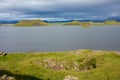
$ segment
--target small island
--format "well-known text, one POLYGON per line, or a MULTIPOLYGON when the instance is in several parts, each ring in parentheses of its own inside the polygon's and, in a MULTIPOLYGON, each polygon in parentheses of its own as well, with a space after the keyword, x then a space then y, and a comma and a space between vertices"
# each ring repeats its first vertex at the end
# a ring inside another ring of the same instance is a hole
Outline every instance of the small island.
POLYGON ((41 20, 22 20, 20 21, 13 26, 47 26, 48 24, 48 23, 41 20))
POLYGON ((74 21, 64 22, 48 22, 40 20, 22 20, 17 23, 13 25, 16 26, 64 26, 68 25, 71 26, 69 25, 78 26, 87 27, 97 25, 120 25, 120 22, 113 20, 108 20, 101 22, 85 21, 83 22, 78 21, 74 21))
POLYGON ((113 20, 107 20, 103 22, 92 22, 94 21, 85 22, 75 21, 64 23, 64 25, 77 25, 86 26, 99 25, 120 25, 120 22, 113 20))

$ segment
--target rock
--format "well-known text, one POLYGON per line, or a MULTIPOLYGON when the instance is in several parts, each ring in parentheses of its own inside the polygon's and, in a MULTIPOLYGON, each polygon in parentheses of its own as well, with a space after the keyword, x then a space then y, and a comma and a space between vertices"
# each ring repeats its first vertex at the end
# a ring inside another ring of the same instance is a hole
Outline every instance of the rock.
POLYGON ((1 80, 7 80, 7 75, 3 75, 0 79, 1 80))
POLYGON ((4 74, 1 78, 0 76, 0 80, 15 80, 14 77, 9 76, 5 75, 4 74))
POLYGON ((8 79, 9 80, 15 80, 13 77, 9 76, 8 79))
POLYGON ((3 51, 0 51, 0 55, 4 54, 3 53, 3 51))
POLYGON ((42 66, 46 68, 52 69, 55 70, 68 70, 83 71, 93 69, 97 67, 97 62, 96 58, 92 57, 88 58, 82 59, 79 59, 75 61, 63 60, 57 59, 45 58, 47 59, 42 58, 44 59, 33 60, 35 61, 30 61, 30 63, 42 66))
POLYGON ((8 54, 7 53, 3 51, 0 51, 0 56, 4 56, 8 54))
POLYGON ((74 76, 67 75, 68 76, 64 76, 66 77, 62 80, 78 80, 78 78, 74 76))

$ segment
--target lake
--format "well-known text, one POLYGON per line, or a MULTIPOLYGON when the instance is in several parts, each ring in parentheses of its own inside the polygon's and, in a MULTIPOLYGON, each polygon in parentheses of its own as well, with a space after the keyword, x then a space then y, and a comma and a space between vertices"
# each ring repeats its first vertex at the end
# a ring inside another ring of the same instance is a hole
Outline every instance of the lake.
POLYGON ((50 26, 44 27, 46 26, 40 27, 19 27, 5 26, 1 26, 0 29, 0 51, 13 52, 26 52, 31 51, 40 52, 57 51, 65 51, 81 49, 85 49, 102 50, 115 50, 120 51, 120 26, 96 26, 88 28, 83 28, 79 26, 50 26))

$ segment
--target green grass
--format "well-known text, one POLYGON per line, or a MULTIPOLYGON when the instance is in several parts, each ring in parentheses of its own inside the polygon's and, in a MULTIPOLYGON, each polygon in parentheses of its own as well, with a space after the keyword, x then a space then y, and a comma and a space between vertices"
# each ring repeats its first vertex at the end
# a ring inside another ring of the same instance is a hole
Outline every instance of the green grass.
POLYGON ((120 80, 120 55, 113 51, 101 51, 83 50, 75 50, 77 51, 59 52, 28 52, 27 54, 19 53, 12 53, 5 56, 0 56, 0 76, 6 74, 10 76, 12 76, 16 78, 16 80, 62 80, 68 75, 74 76, 79 78, 79 80, 120 80), (93 67, 94 64, 97 67, 93 67), (62 67, 59 66, 62 65, 62 67))
POLYGON ((108 20, 103 23, 105 24, 108 25, 106 24, 111 25, 120 25, 120 22, 118 22, 114 20, 108 20))
POLYGON ((14 25, 15 26, 45 26, 49 25, 49 24, 43 21, 39 20, 23 20, 19 22, 14 25))
POLYGON ((66 25, 76 25, 81 26, 85 28, 90 28, 88 27, 99 25, 99 26, 110 25, 120 25, 120 22, 113 20, 107 20, 103 22, 91 22, 93 21, 89 22, 81 22, 77 21, 67 22, 63 24, 66 25))

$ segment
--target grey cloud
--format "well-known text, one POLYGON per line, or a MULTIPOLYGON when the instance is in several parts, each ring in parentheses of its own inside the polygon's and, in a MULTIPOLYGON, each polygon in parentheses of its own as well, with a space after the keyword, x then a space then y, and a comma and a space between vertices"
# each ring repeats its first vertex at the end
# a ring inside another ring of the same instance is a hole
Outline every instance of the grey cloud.
POLYGON ((33 18, 36 17, 56 17, 73 18, 82 18, 82 17, 84 18, 89 17, 91 18, 102 17, 100 16, 105 17, 109 17, 110 15, 114 15, 115 17, 115 13, 117 17, 118 13, 120 13, 120 1, 118 0, 0 0, 0 5, 3 7, 0 7, 0 13, 3 13, 1 14, 0 14, 0 18, 5 18, 3 17, 7 18, 6 17, 10 18, 14 17, 14 18, 18 16, 22 18, 24 17, 28 18, 29 17, 33 18), (12 17, 11 15, 12 13, 12 17))

